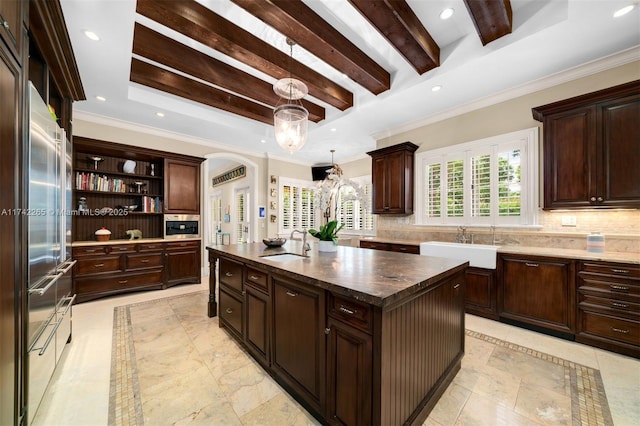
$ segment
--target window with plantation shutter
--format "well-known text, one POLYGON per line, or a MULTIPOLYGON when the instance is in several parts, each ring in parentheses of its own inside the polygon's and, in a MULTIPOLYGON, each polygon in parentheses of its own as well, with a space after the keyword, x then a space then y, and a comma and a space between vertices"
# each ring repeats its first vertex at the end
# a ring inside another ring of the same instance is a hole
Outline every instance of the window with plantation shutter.
POLYGON ((222 224, 223 217, 222 196, 222 192, 219 191, 213 194, 210 199, 210 211, 211 219, 210 240, 209 240, 211 244, 217 244, 217 240, 216 237, 217 231, 222 224))
POLYGON ((371 212, 372 185, 370 176, 363 176, 365 177, 354 178, 350 180, 364 188, 360 197, 364 196, 365 200, 356 198, 356 192, 354 188, 347 185, 340 187, 338 197, 337 219, 339 223, 345 225, 342 232, 354 231, 361 235, 374 234, 374 216, 371 212))
POLYGON ((305 181, 281 177, 279 187, 279 225, 278 234, 285 236, 295 229, 307 229, 316 227, 316 211, 314 203, 314 198, 315 184, 310 181, 305 181))
POLYGON ((235 241, 239 244, 249 242, 249 233, 250 229, 249 216, 249 195, 248 188, 235 190, 235 217, 236 221, 235 226, 235 241))
POLYGON ((475 225, 480 224, 503 225, 535 225, 537 221, 538 181, 537 175, 538 165, 538 128, 526 130, 417 154, 419 176, 417 189, 419 210, 416 223, 427 225, 475 225))

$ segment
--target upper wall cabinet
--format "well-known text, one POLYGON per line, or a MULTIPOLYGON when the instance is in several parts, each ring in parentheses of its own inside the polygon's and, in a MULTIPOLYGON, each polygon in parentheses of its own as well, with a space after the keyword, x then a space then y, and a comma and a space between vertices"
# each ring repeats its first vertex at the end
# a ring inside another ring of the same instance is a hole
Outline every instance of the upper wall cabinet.
POLYGON ((170 159, 165 159, 164 167, 165 173, 165 213, 200 214, 200 163, 203 159, 198 159, 193 161, 170 159))
POLYGON ((4 1, 0 1, 0 40, 4 40, 14 56, 14 58, 20 62, 22 59, 21 51, 22 53, 23 34, 22 29, 23 17, 26 16, 26 9, 28 6, 28 2, 12 0, 4 1))
POLYGON ((372 214, 389 214, 408 215, 413 213, 414 153, 419 147, 409 141, 366 153, 372 157, 372 184, 373 188, 372 201, 372 214))
POLYGON ((533 115, 536 120, 543 122, 544 140, 544 209, 587 208, 599 207, 612 208, 640 208, 640 202, 640 98, 640 79, 622 85, 534 108, 533 115))

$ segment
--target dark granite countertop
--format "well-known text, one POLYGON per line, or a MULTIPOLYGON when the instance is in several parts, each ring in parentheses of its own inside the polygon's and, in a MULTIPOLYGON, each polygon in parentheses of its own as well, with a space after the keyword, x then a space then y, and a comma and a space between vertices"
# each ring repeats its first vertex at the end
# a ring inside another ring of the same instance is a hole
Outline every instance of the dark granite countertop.
POLYGON ((281 262, 270 260, 264 255, 280 253, 301 253, 301 243, 297 241, 289 241, 281 248, 268 248, 262 243, 208 246, 208 250, 220 253, 250 265, 258 265, 266 270, 296 279, 363 302, 384 308, 388 308, 398 304, 415 293, 447 277, 465 269, 469 262, 425 256, 341 246, 337 246, 337 252, 328 253, 318 252, 314 244, 307 258, 281 262))

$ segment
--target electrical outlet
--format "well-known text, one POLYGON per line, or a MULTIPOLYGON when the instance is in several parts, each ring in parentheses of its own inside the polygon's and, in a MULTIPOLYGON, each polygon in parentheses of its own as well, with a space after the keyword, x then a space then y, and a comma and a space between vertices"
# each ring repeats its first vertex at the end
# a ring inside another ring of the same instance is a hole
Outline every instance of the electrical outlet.
POLYGON ((576 225, 576 216, 562 216, 561 221, 562 226, 570 226, 575 227, 576 225))

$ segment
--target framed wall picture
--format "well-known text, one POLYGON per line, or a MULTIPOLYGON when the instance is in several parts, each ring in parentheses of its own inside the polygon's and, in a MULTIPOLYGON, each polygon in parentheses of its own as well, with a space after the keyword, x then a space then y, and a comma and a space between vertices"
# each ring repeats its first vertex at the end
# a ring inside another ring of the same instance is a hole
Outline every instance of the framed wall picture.
POLYGON ((276 203, 275 201, 271 201, 270 204, 270 209, 272 210, 276 210, 276 203))
POLYGON ((275 223, 277 219, 276 216, 277 215, 272 215, 274 214, 270 215, 270 221, 273 223, 275 223))
POLYGON ((275 175, 271 175, 270 178, 270 183, 272 184, 276 184, 277 182, 277 177, 275 175))
POLYGON ((271 189, 270 193, 271 197, 275 197, 277 196, 277 192, 276 188, 271 188, 271 189))
POLYGON ((262 219, 266 218, 266 207, 264 206, 259 206, 258 208, 259 214, 259 218, 263 218, 262 219))

